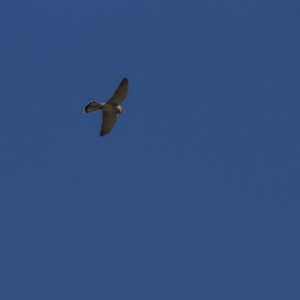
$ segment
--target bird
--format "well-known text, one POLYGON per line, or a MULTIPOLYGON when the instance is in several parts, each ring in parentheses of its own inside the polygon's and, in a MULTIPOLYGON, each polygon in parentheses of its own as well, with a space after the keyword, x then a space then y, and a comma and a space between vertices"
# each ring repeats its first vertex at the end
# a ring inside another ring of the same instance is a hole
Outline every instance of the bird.
POLYGON ((100 132, 100 136, 103 136, 109 133, 112 129, 114 125, 117 120, 117 115, 125 112, 124 108, 120 105, 126 97, 128 93, 128 89, 129 83, 126 77, 122 79, 122 80, 112 97, 105 103, 99 103, 95 101, 92 101, 87 104, 84 109, 84 112, 87 113, 95 112, 102 109, 102 122, 100 132))

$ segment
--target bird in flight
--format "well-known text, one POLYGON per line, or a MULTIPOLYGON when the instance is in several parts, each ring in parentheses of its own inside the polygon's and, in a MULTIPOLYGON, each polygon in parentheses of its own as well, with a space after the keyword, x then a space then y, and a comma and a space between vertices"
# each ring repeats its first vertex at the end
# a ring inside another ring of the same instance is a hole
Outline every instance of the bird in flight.
POLYGON ((94 111, 103 110, 102 117, 102 121, 100 133, 100 136, 103 136, 109 133, 112 129, 117 119, 117 115, 126 112, 120 105, 126 97, 128 92, 128 79, 124 77, 116 90, 113 96, 105 103, 100 103, 93 101, 87 104, 84 109, 85 113, 96 112, 94 111))

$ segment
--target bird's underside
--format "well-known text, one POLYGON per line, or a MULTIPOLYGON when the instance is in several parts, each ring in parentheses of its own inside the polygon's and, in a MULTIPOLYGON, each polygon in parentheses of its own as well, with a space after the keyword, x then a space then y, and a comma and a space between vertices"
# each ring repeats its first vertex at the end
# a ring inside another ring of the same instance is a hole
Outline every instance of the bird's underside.
POLYGON ((85 107, 85 113, 89 113, 101 110, 103 111, 102 116, 102 121, 100 133, 100 136, 103 136, 109 133, 112 129, 117 119, 118 114, 124 113, 124 109, 120 105, 126 97, 128 92, 128 82, 127 78, 124 78, 119 85, 114 94, 106 103, 99 103, 95 101, 88 103, 85 107))

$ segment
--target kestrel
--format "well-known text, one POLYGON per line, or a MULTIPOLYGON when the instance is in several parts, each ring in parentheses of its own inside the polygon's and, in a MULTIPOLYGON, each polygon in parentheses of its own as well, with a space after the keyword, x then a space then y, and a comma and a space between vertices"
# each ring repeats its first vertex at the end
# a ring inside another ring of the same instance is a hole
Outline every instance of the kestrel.
POLYGON ((113 96, 105 103, 100 103, 93 101, 87 104, 84 109, 85 113, 96 112, 94 111, 103 110, 102 126, 101 124, 100 136, 103 136, 109 133, 112 129, 117 119, 117 115, 126 112, 120 105, 127 95, 128 91, 128 79, 124 77, 116 90, 113 96))

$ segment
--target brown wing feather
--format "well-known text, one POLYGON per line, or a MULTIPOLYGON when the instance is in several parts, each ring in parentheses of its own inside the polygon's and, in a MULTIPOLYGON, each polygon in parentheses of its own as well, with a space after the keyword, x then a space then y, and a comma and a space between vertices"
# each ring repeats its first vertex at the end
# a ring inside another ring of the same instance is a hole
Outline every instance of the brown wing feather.
POLYGON ((108 103, 116 105, 120 105, 125 98, 126 98, 128 91, 128 79, 126 78, 124 78, 119 85, 114 94, 107 102, 108 103))
POLYGON ((113 127, 117 119, 117 114, 113 113, 108 113, 103 111, 103 116, 102 123, 101 127, 100 136, 103 136, 109 133, 113 127))

